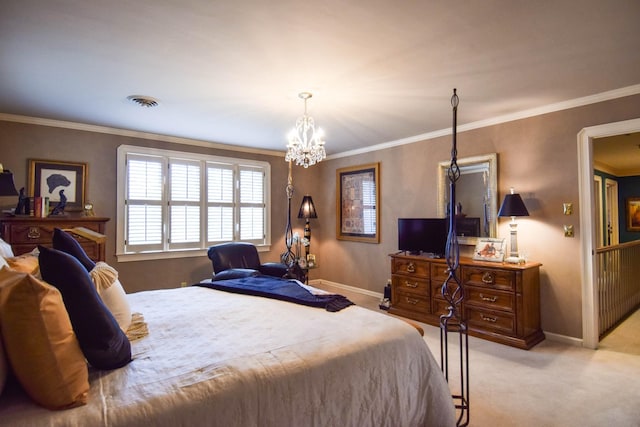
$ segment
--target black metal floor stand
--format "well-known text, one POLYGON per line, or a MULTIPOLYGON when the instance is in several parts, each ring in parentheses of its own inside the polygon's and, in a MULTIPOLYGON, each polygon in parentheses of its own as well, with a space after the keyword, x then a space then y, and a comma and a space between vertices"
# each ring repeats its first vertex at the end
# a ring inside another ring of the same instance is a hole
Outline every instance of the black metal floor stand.
POLYGON ((468 348, 468 332, 466 322, 460 311, 460 306, 464 298, 464 290, 457 274, 459 267, 459 246, 457 235, 455 216, 456 196, 455 191, 456 183, 460 176, 460 170, 457 163, 457 108, 459 101, 455 88, 451 100, 453 111, 453 116, 451 160, 448 175, 450 189, 449 210, 449 230, 445 256, 448 269, 448 276, 441 288, 442 295, 448 303, 448 313, 440 317, 441 368, 451 389, 452 384, 449 380, 450 368, 449 335, 457 335, 459 348, 459 382, 458 389, 453 391, 452 395, 458 416, 457 421, 457 426, 467 426, 469 422, 469 371, 468 348))

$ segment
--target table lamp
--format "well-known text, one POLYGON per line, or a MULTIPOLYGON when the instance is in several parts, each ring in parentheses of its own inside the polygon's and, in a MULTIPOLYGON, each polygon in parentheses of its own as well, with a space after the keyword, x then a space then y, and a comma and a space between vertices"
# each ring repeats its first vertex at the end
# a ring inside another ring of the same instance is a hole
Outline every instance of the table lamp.
POLYGON ((303 198, 298 215, 298 218, 302 218, 306 219, 304 231, 304 237, 308 240, 309 244, 305 246, 305 255, 308 256, 311 237, 310 220, 312 218, 317 218, 316 210, 311 196, 306 194, 303 198))
POLYGON ((498 217, 511 217, 510 228, 510 250, 509 257, 505 258, 505 262, 514 263, 520 263, 520 259, 517 246, 517 225, 515 218, 519 216, 529 216, 527 209, 520 195, 514 192, 514 188, 511 188, 510 193, 506 195, 498 213, 498 217))

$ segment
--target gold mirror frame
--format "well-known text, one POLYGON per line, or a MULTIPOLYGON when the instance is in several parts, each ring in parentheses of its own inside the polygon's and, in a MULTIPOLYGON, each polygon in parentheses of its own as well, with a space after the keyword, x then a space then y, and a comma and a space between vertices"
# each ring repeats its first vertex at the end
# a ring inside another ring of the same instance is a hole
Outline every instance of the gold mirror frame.
MULTIPOLYGON (((479 237, 496 237, 497 231, 497 153, 490 153, 492 154, 456 159, 462 175, 475 173, 486 174, 485 192, 486 216, 486 223, 488 230, 488 235, 482 236, 459 236, 458 240, 460 244, 469 245, 475 245, 479 237)), ((450 165, 450 161, 443 161, 438 164, 438 193, 437 216, 444 218, 447 214, 446 210, 448 203, 449 181, 447 175, 447 171, 450 165)), ((456 192, 458 195, 458 187, 456 187, 456 192)))

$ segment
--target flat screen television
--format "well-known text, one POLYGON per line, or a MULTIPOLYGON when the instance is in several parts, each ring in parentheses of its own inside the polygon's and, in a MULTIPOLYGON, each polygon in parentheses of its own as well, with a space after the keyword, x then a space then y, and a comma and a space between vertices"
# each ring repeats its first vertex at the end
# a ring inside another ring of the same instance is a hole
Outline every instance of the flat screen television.
POLYGON ((414 254, 426 253, 435 256, 443 256, 445 252, 448 233, 448 223, 446 218, 398 218, 398 250, 405 251, 414 254))

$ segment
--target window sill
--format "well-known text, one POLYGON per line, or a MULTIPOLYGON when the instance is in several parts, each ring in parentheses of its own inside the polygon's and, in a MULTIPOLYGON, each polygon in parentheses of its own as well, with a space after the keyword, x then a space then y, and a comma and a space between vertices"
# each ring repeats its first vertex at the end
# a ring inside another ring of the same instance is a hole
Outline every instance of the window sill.
MULTIPOLYGON (((174 259, 182 258, 207 257, 208 248, 204 249, 192 249, 186 250, 164 251, 153 252, 131 253, 124 253, 116 254, 116 258, 118 262, 124 262, 147 261, 151 260, 174 259)), ((262 245, 257 247, 258 252, 265 252, 270 250, 270 245, 262 245)))

